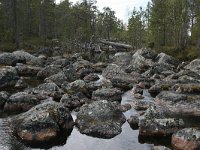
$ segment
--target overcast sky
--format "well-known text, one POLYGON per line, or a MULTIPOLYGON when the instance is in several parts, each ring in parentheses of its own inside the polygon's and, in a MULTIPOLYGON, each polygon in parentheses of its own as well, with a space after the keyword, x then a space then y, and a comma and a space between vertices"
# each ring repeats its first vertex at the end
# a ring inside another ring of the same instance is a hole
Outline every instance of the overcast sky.
MULTIPOLYGON (((109 6, 108 7, 112 8, 112 10, 116 12, 116 14, 117 18, 118 18, 124 21, 125 22, 127 22, 128 18, 128 16, 133 9, 134 7, 139 8, 140 6, 145 7, 146 7, 147 4, 149 0, 97 0, 97 5, 100 11, 101 10, 102 12, 103 7, 109 6)), ((76 3, 78 1, 82 1, 80 0, 68 0, 74 3, 76 3)), ((59 2, 61 0, 55 0, 59 2)))

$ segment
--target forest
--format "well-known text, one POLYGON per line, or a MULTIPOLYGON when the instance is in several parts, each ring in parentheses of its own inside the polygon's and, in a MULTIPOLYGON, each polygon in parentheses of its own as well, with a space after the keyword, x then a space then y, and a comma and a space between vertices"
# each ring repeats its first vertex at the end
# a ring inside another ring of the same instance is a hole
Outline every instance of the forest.
POLYGON ((95 0, 83 0, 74 4, 66 0, 65 0, 58 4, 56 4, 55 0, 0 0, 0 51, 11 51, 20 48, 32 47, 32 48, 43 45, 48 46, 52 39, 58 39, 64 43, 69 43, 73 45, 79 43, 87 43, 91 42, 91 36, 95 42, 99 39, 106 39, 110 41, 118 41, 130 44, 136 49, 144 47, 150 47, 155 49, 159 52, 164 52, 168 54, 176 56, 180 59, 185 60, 191 60, 200 56, 200 0, 150 0, 145 8, 137 8, 133 7, 131 14, 128 20, 128 24, 117 18, 112 8, 106 7, 102 11, 98 10, 95 0))

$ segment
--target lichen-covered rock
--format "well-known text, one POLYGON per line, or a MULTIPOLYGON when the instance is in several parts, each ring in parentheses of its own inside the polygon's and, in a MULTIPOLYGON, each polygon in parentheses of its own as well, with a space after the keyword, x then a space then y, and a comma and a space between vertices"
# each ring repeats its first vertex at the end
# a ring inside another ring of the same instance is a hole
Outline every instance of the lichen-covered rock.
POLYGON ((102 101, 96 101, 90 104, 86 105, 85 105, 82 107, 81 108, 77 115, 76 124, 79 129, 81 133, 86 134, 92 136, 103 138, 112 138, 117 135, 121 133, 122 130, 121 127, 126 120, 125 117, 122 112, 120 112, 117 108, 117 104, 104 100, 100 100, 102 101))
POLYGON ((142 56, 147 59, 151 59, 154 60, 157 56, 157 54, 154 50, 145 48, 143 49, 137 50, 136 54, 137 52, 137 54, 142 56))
POLYGON ((18 63, 19 62, 15 56, 11 53, 3 53, 1 54, 0 55, 0 65, 6 65, 11 66, 15 66, 17 62, 18 63))
POLYGON ((118 65, 114 64, 111 64, 109 65, 104 69, 102 73, 103 77, 107 79, 111 79, 115 77, 120 77, 118 78, 123 77, 125 78, 129 75, 123 71, 118 65))
POLYGON ((17 81, 19 78, 19 77, 15 68, 13 67, 8 66, 0 68, 0 90, 1 88, 5 88, 9 87, 14 86, 17 81))
POLYGON ((189 84, 177 84, 172 87, 173 89, 174 90, 178 92, 179 93, 184 93, 187 94, 185 93, 190 94, 199 94, 200 92, 200 84, 193 84, 187 83, 189 84))
POLYGON ((160 53, 159 55, 158 53, 157 59, 156 57, 157 62, 161 64, 164 63, 176 66, 178 65, 178 62, 175 58, 164 53, 160 53))
POLYGON ((149 59, 147 59, 138 53, 136 52, 132 57, 132 59, 127 69, 131 70, 132 71, 130 72, 135 71, 139 73, 142 73, 149 69, 150 67, 154 65, 154 64, 153 60, 149 59))
POLYGON ((28 85, 25 81, 23 77, 20 77, 20 78, 16 83, 14 87, 17 89, 26 89, 24 88, 28 87, 28 85))
POLYGON ((123 77, 113 77, 111 80, 113 87, 115 87, 121 89, 123 91, 127 91, 133 88, 133 84, 137 82, 132 78, 128 77, 121 76, 123 77))
POLYGON ((172 137, 172 142, 171 140, 172 145, 175 149, 184 150, 196 150, 200 149, 200 131, 196 129, 192 128, 187 128, 180 130, 173 134, 172 137))
POLYGON ((20 75, 32 76, 32 77, 37 75, 37 73, 43 68, 40 67, 27 65, 21 64, 20 64, 15 67, 17 71, 18 75, 19 75, 22 76, 20 75))
POLYGON ((60 101, 61 104, 65 107, 70 109, 71 110, 72 110, 83 105, 87 100, 86 96, 83 94, 79 92, 79 93, 73 95, 65 94, 63 95, 60 101))
POLYGON ((105 99, 109 101, 116 101, 121 102, 121 95, 123 94, 122 91, 119 90, 115 88, 101 88, 103 89, 99 89, 93 92, 92 97, 93 100, 98 100, 96 101, 101 100, 105 100, 105 99))
POLYGON ((147 110, 149 107, 154 105, 154 103, 150 101, 142 100, 137 100, 139 101, 135 101, 133 105, 134 109, 139 111, 142 110, 147 110))
POLYGON ((51 65, 47 66, 38 72, 37 75, 38 78, 44 79, 48 77, 58 73, 62 71, 60 67, 61 66, 55 65, 51 65))
POLYGON ((188 69, 195 72, 200 75, 200 59, 196 59, 191 62, 186 66, 185 65, 185 69, 188 69))
POLYGON ((96 81, 100 79, 98 75, 96 74, 90 74, 86 76, 82 79, 86 82, 95 81, 96 81))
POLYGON ((62 85, 63 90, 69 94, 73 95, 74 94, 78 93, 79 92, 83 92, 81 93, 87 94, 86 84, 85 81, 81 80, 77 80, 75 81, 65 85, 62 85))
POLYGON ((184 123, 182 119, 170 118, 166 118, 164 119, 149 119, 151 120, 145 119, 141 119, 139 123, 139 134, 142 136, 167 136, 172 134, 180 129, 184 127, 184 123))
POLYGON ((130 62, 132 58, 132 54, 128 52, 118 52, 120 53, 116 53, 113 58, 113 63, 121 67, 125 67, 125 66, 129 65, 130 62))
POLYGON ((40 99, 42 99, 44 97, 49 96, 47 97, 51 97, 55 100, 60 100, 61 96, 62 98, 63 91, 54 83, 43 83, 45 84, 41 84, 34 88, 28 89, 25 91, 28 92, 30 94, 38 95, 36 96, 40 99))
POLYGON ((139 128, 139 117, 137 116, 130 116, 130 117, 127 121, 129 124, 131 128, 135 130, 139 128))
POLYGON ((66 77, 64 71, 63 73, 62 71, 58 73, 53 75, 46 78, 45 78, 44 82, 49 83, 53 82, 54 83, 59 86, 60 86, 65 82, 66 82, 68 78, 66 77))
POLYGON ((48 102, 41 104, 34 107, 28 111, 22 114, 20 114, 9 119, 10 125, 14 135, 18 136, 20 139, 26 142, 31 143, 42 143, 49 142, 54 140, 55 141, 62 132, 67 132, 71 133, 74 124, 73 119, 69 112, 66 108, 64 108, 57 103, 52 101, 48 102))
POLYGON ((62 58, 60 59, 58 59, 52 62, 51 65, 58 65, 64 67, 65 67, 71 64, 71 63, 68 59, 62 58))
POLYGON ((39 103, 40 102, 35 95, 29 94, 26 92, 19 92, 17 93, 16 93, 10 96, 7 100, 4 107, 4 111, 10 112, 21 111, 26 111, 28 110, 39 103))
POLYGON ((187 96, 183 94, 180 94, 169 91, 162 91, 161 93, 157 95, 156 99, 159 100, 165 101, 169 101, 173 103, 180 102, 178 101, 183 101, 187 100, 187 96))

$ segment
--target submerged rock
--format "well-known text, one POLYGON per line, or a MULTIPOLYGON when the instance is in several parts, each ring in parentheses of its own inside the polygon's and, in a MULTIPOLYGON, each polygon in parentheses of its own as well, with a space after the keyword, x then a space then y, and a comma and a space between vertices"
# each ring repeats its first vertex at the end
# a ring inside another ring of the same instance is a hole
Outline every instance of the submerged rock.
POLYGON ((178 131, 172 135, 172 142, 171 140, 172 145, 175 149, 184 150, 196 150, 200 149, 200 131, 193 128, 187 128, 183 129, 179 131, 178 131))
POLYGON ((67 109, 62 107, 58 103, 51 101, 50 102, 46 102, 42 104, 36 106, 27 112, 24 113, 13 117, 9 120, 11 128, 13 132, 13 134, 20 138, 23 141, 30 143, 40 143, 49 142, 56 139, 63 132, 69 132, 71 133, 73 126, 74 122, 72 117, 67 109))
POLYGON ((96 137, 105 138, 111 138, 121 133, 122 130, 121 127, 126 120, 125 117, 122 112, 120 112, 117 108, 117 104, 104 100, 100 100, 102 101, 96 101, 90 104, 86 105, 85 105, 82 107, 81 108, 77 115, 76 124, 79 129, 81 133, 96 137))

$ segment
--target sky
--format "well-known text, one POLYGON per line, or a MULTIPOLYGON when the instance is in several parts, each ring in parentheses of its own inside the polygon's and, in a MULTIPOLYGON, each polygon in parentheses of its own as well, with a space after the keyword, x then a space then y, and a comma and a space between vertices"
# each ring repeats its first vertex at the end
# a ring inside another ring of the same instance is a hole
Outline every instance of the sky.
MULTIPOLYGON (((122 20, 126 23, 128 22, 128 17, 129 17, 131 13, 134 8, 134 7, 139 8, 141 5, 144 9, 146 7, 149 0, 97 0, 97 4, 96 4, 99 10, 102 11, 103 8, 108 6, 109 7, 114 11, 115 11, 116 15, 116 17, 122 20)), ((75 3, 79 0, 68 0, 71 2, 75 3)), ((55 0, 58 2, 61 0, 55 0)))

